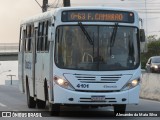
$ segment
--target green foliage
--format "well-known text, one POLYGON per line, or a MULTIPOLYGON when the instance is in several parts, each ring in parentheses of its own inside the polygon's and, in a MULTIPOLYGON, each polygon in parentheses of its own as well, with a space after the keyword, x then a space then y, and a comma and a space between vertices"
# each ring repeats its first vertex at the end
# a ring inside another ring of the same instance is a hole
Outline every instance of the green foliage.
POLYGON ((157 40, 156 35, 153 35, 148 37, 148 43, 149 41, 148 45, 147 43, 148 51, 147 53, 141 53, 141 61, 142 69, 144 69, 147 61, 151 56, 160 56, 160 38, 158 38, 157 40))
POLYGON ((156 35, 151 35, 147 37, 148 42, 157 41, 156 37, 158 36, 156 35))
MULTIPOLYGON (((151 55, 147 53, 141 53, 141 68, 144 69, 145 69, 146 64, 148 60, 152 55, 151 55)), ((154 55, 153 54, 153 56, 154 56, 154 55)))

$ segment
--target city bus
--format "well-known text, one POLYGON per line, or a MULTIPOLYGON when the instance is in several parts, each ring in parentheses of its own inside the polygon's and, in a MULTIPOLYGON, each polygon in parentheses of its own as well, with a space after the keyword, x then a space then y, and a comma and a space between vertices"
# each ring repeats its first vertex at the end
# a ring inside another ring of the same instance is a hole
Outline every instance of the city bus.
POLYGON ((109 106, 113 106, 114 113, 125 113, 127 104, 138 104, 141 79, 140 48, 140 43, 145 40, 144 30, 142 29, 141 20, 136 11, 122 8, 111 8, 102 6, 100 7, 62 7, 22 20, 20 27, 19 52, 18 56, 19 66, 19 87, 22 92, 26 94, 27 98, 27 104, 29 108, 44 108, 48 106, 51 115, 59 115, 62 106, 98 107, 109 106))

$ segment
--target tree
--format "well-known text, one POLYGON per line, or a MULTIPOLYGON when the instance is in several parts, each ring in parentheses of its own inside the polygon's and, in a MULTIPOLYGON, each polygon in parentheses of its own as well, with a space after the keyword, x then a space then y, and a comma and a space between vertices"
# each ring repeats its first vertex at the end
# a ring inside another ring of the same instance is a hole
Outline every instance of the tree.
POLYGON ((152 55, 152 56, 156 55, 160 55, 160 40, 156 40, 158 41, 153 41, 148 43, 148 54, 152 55))
POLYGON ((155 38, 158 36, 154 35, 150 35, 152 36, 148 36, 148 42, 147 46, 148 50, 147 53, 141 53, 141 62, 142 68, 145 68, 145 65, 148 59, 152 56, 160 56, 160 38, 155 38))
POLYGON ((156 40, 157 35, 151 35, 147 37, 148 42, 156 41, 157 39, 156 40))

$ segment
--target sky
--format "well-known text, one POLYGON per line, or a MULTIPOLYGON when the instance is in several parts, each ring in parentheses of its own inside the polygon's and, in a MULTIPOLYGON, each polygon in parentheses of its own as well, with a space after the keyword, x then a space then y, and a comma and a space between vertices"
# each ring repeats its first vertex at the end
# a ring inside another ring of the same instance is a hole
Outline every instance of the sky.
MULTIPOLYGON (((36 14, 41 13, 41 9, 35 1, 36 0, 0 0, 1 1, 0 6, 0 34, 1 38, 0 39, 0 43, 18 43, 19 35, 19 31, 20 21, 25 18, 32 16, 36 14)), ((139 14, 144 21, 146 21, 146 17, 148 22, 144 22, 144 28, 146 29, 147 35, 156 34, 160 34, 160 0, 71 0, 71 5, 74 6, 101 6, 114 7, 118 7, 131 8, 136 10, 140 13, 139 14), (147 8, 147 14, 145 14, 146 9, 144 8, 147 8), (146 26, 147 24, 147 28, 146 26)), ((61 6, 62 4, 62 0, 49 0, 49 5, 56 6, 61 6)), ((37 0, 41 5, 42 3, 42 1, 44 0, 37 0)))

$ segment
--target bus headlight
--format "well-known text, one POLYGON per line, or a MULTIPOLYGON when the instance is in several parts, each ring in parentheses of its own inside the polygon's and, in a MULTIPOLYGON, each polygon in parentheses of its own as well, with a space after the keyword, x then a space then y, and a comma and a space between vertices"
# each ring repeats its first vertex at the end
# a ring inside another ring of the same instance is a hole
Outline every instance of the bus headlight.
POLYGON ((138 84, 139 86, 140 80, 141 82, 140 77, 139 79, 135 79, 131 81, 128 82, 122 89, 122 91, 128 90, 133 88, 137 86, 138 84))
POLYGON ((53 79, 55 83, 61 87, 66 88, 64 89, 74 90, 74 89, 70 83, 66 80, 59 77, 55 76, 53 79))

